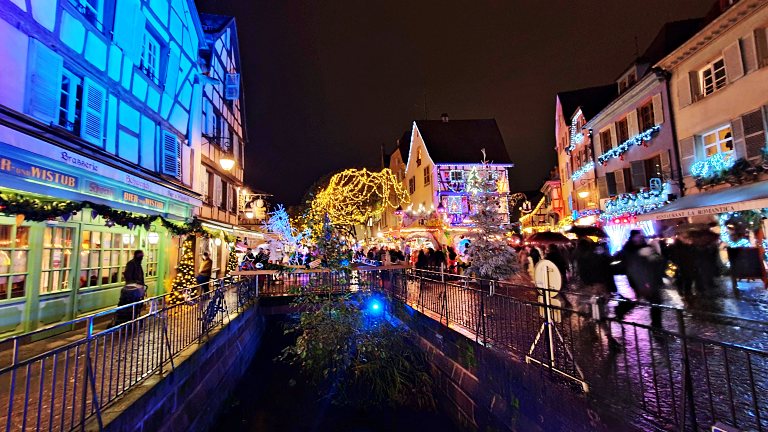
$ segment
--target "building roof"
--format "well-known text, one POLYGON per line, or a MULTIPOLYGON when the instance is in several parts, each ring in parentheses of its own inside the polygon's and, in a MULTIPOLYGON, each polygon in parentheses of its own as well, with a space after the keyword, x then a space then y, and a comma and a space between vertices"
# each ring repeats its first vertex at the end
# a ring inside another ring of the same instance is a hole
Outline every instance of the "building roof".
POLYGON ((564 116, 570 119, 577 109, 581 108, 585 118, 589 119, 600 111, 618 96, 618 89, 616 83, 609 84, 570 91, 560 92, 556 95, 561 104, 564 116))
POLYGON ((417 120, 415 123, 427 147, 428 152, 434 163, 479 163, 482 159, 481 149, 485 149, 487 161, 498 164, 512 164, 501 134, 495 119, 475 119, 473 120, 417 120))
POLYGON ((235 17, 229 16, 205 13, 200 13, 200 18, 203 29, 205 33, 218 33, 225 29, 234 18, 235 17))
POLYGON ((663 25, 652 42, 638 60, 638 62, 645 62, 653 64, 660 60, 676 49, 702 28, 705 24, 705 19, 701 18, 690 19, 670 22, 663 25))

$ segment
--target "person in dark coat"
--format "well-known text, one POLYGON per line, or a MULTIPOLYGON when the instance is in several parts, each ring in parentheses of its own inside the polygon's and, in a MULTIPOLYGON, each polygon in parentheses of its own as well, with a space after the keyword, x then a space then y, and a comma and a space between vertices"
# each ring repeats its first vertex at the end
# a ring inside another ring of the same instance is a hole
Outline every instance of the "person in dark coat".
POLYGON ((142 266, 142 262, 144 254, 142 250, 135 250, 133 259, 129 260, 124 270, 123 274, 126 284, 135 284, 144 285, 144 272, 142 266))
MULTIPOLYGON (((661 290, 663 283, 662 277, 664 269, 664 259, 652 246, 648 245, 640 230, 632 230, 628 240, 619 254, 629 283, 638 298, 653 304, 661 304, 661 290)), ((622 320, 626 314, 636 306, 636 302, 624 301, 616 307, 616 320, 622 320)), ((651 306, 651 324, 655 327, 661 327, 661 309, 651 306)))
POLYGON ((541 254, 538 249, 538 248, 532 245, 528 246, 530 259, 531 257, 533 264, 534 268, 541 259, 541 254))
MULTIPOLYGON (((136 250, 134 253, 134 258, 127 263, 123 274, 126 284, 121 290, 118 305, 118 307, 142 301, 145 295, 144 272, 141 265, 144 254, 142 250, 136 250)), ((136 306, 119 309, 115 315, 115 325, 119 325, 137 318, 141 314, 142 305, 136 305, 136 306)))
POLYGON ((419 269, 425 269, 428 265, 429 263, 427 255, 424 251, 423 249, 418 252, 416 263, 416 268, 419 269))
POLYGON ((567 274, 568 266, 567 262, 556 245, 554 244, 550 244, 547 249, 547 252, 544 259, 551 261, 558 269, 560 273, 562 282, 562 287, 567 287, 567 274))

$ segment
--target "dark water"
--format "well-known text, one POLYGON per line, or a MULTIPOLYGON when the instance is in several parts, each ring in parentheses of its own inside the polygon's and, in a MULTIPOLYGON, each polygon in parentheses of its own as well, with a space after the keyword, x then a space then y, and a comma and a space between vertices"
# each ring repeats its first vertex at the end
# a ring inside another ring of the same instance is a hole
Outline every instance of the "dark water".
POLYGON ((391 409, 366 412, 335 406, 321 399, 313 387, 304 382, 295 367, 273 360, 292 339, 283 335, 281 321, 272 317, 268 321, 261 348, 228 403, 211 430, 216 431, 251 432, 347 431, 364 432, 425 432, 430 431, 459 432, 447 415, 437 412, 422 412, 406 409, 391 409))

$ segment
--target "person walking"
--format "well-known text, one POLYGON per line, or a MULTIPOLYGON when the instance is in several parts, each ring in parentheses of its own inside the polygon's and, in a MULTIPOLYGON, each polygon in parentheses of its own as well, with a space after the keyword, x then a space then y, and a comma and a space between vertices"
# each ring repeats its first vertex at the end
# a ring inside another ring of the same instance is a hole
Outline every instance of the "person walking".
POLYGON ((560 273, 562 282, 562 287, 565 288, 568 282, 567 278, 568 266, 566 259, 565 259, 556 244, 549 244, 547 248, 547 252, 544 259, 551 261, 558 269, 560 273))
MULTIPOLYGON (((123 273, 125 284, 121 290, 118 303, 118 307, 140 302, 144 298, 146 289, 144 281, 144 272, 142 266, 142 262, 144 255, 143 250, 136 250, 132 259, 128 261, 123 273)), ((114 325, 119 325, 131 321, 139 316, 143 305, 136 305, 128 308, 118 309, 115 315, 114 325)))
POLYGON ((212 260, 208 252, 204 252, 199 271, 198 275, 196 277, 196 281, 199 286, 201 286, 202 292, 207 293, 210 289, 210 283, 212 272, 212 260))
MULTIPOLYGON (((664 260, 660 253, 647 243, 643 234, 640 230, 632 230, 628 240, 620 252, 618 257, 621 261, 630 286, 635 293, 637 299, 642 299, 654 305, 661 303, 661 288, 663 284, 662 276, 664 267, 664 260)), ((625 300, 619 303, 616 309, 616 319, 620 321, 637 305, 634 301, 625 300)), ((662 323, 661 309, 651 305, 651 326, 660 328, 662 323)))

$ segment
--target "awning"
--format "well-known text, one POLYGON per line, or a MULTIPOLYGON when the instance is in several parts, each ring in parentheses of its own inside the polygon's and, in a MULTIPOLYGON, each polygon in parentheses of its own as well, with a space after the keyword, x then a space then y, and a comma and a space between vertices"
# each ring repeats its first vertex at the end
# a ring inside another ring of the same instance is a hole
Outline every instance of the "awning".
POLYGON ((728 212, 768 208, 768 182, 763 181, 741 186, 727 188, 711 192, 704 192, 685 196, 653 212, 637 215, 639 221, 681 218, 704 215, 711 215, 728 212))

